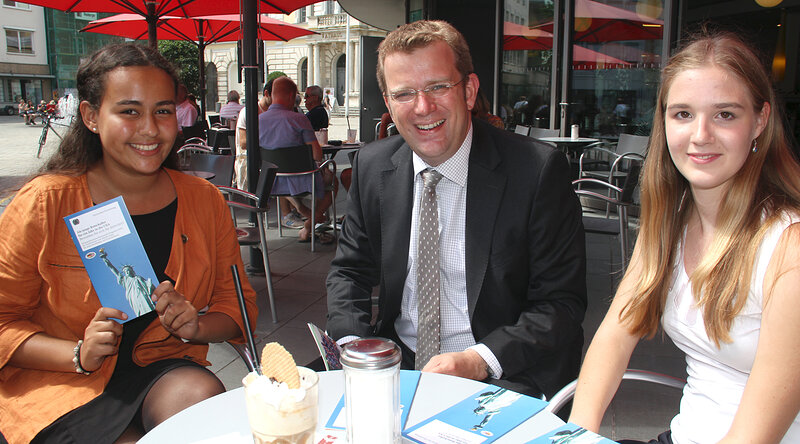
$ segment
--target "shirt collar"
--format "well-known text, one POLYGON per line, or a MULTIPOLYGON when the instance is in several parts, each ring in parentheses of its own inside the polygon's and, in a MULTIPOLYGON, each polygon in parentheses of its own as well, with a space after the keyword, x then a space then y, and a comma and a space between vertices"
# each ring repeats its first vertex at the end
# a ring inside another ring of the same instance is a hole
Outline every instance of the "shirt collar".
POLYGON ((288 110, 292 109, 278 103, 273 102, 270 106, 269 109, 272 109, 273 107, 277 109, 288 110))
POLYGON ((412 150, 412 158, 414 173, 414 178, 422 171, 428 168, 433 168, 449 180, 465 188, 467 181, 469 158, 473 135, 473 128, 470 121, 470 125, 466 137, 457 151, 453 156, 436 167, 432 167, 428 164, 414 152, 412 150))

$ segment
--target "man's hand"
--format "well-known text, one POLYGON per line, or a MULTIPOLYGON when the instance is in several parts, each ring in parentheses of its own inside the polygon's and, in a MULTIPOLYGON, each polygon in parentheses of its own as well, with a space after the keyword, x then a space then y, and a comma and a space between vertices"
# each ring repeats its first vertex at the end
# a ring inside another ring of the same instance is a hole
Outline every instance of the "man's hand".
POLYGON ((194 339, 197 335, 199 328, 199 322, 197 310, 183 295, 176 291, 172 283, 168 281, 163 281, 156 288, 152 296, 152 300, 156 303, 155 309, 164 328, 170 333, 183 339, 190 340, 194 339))
POLYGON ((487 378, 488 374, 486 370, 487 364, 479 354, 473 350, 467 350, 460 352, 446 353, 434 356, 426 365, 422 370, 424 372, 439 373, 462 377, 475 380, 482 380, 487 378))

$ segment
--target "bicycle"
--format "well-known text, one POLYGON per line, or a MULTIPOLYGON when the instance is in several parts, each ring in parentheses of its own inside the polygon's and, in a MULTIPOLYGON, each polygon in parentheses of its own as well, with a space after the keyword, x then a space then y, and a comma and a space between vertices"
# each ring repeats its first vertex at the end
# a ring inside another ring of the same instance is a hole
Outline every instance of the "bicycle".
POLYGON ((53 113, 45 113, 41 115, 43 127, 41 135, 40 135, 36 157, 40 158, 42 151, 47 139, 48 132, 52 130, 54 134, 63 140, 62 136, 53 125, 59 125, 59 126, 67 127, 70 125, 53 121, 56 120, 63 120, 63 117, 53 113))

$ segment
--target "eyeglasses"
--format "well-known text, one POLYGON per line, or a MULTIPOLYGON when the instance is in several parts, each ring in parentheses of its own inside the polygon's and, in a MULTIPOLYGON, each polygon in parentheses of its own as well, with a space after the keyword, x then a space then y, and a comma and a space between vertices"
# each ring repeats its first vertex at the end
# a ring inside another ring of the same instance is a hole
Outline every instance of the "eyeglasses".
POLYGON ((423 93, 433 98, 446 96, 450 91, 453 88, 464 81, 466 76, 459 81, 454 83, 448 82, 431 85, 423 89, 419 90, 411 88, 401 90, 385 94, 385 96, 391 97, 395 102, 402 103, 409 103, 415 100, 420 93, 423 93))

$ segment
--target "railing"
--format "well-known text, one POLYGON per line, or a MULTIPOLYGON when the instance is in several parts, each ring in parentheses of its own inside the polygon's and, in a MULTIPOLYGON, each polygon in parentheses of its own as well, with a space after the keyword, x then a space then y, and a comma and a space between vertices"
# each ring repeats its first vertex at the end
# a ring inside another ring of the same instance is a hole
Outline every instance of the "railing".
POLYGON ((347 19, 347 14, 331 14, 327 15, 316 16, 317 20, 317 27, 321 28, 326 27, 345 26, 347 19))

